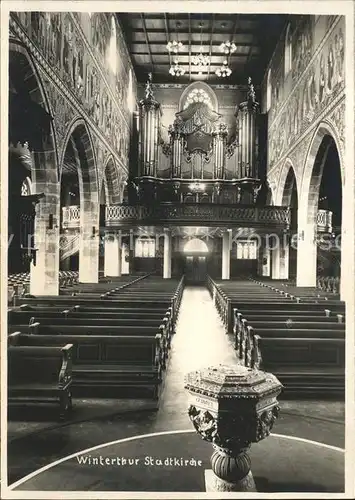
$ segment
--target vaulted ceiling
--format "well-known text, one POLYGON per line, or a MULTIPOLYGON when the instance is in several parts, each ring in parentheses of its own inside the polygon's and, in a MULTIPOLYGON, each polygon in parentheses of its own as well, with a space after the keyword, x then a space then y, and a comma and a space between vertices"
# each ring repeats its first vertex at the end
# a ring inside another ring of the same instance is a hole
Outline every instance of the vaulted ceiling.
POLYGON ((261 83, 266 67, 282 31, 287 21, 287 15, 256 14, 170 13, 117 13, 131 55, 137 78, 139 82, 146 81, 148 72, 153 73, 153 82, 158 83, 178 82, 183 83, 198 80, 206 81, 210 83, 235 84, 245 84, 247 76, 251 76, 255 84, 261 83), (169 54, 166 45, 170 40, 176 40, 183 43, 183 48, 178 57, 179 64, 186 71, 183 76, 177 77, 169 74, 169 68, 174 62, 176 54, 169 54), (235 43, 236 51, 227 57, 228 64, 232 70, 232 74, 225 78, 218 77, 215 72, 222 64, 226 57, 220 50, 221 42, 231 41, 235 43), (207 55, 211 61, 201 75, 191 59, 195 55, 199 54, 201 45, 203 54, 207 55))

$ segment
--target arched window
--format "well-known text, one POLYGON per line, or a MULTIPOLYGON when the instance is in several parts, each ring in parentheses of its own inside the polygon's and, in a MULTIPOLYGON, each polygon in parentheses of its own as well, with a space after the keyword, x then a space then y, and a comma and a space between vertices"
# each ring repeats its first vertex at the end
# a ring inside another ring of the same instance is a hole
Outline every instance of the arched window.
POLYGON ((201 102, 205 103, 206 104, 212 109, 214 108, 213 107, 211 99, 207 92, 202 88, 196 87, 198 88, 194 87, 189 93, 186 97, 185 103, 184 104, 183 109, 185 109, 190 105, 194 103, 201 102))
POLYGON ((271 69, 268 70, 267 79, 267 83, 266 102, 266 111, 268 112, 270 110, 271 106, 272 89, 271 78, 271 69))
POLYGON ((29 177, 26 177, 23 182, 21 188, 21 196, 29 196, 31 193, 31 181, 29 177))
POLYGON ((134 103, 133 88, 133 84, 132 71, 133 70, 129 69, 129 79, 127 97, 127 104, 128 108, 131 113, 134 111, 134 103))
POLYGON ((137 238, 135 242, 135 257, 151 257, 149 258, 155 257, 155 239, 153 238, 137 238))
POLYGON ((257 257, 257 247, 256 243, 258 243, 254 240, 238 240, 237 243, 237 259, 250 260, 255 260, 257 257))
POLYGON ((285 41, 285 46, 284 61, 285 65, 284 66, 284 72, 286 78, 292 68, 292 45, 291 30, 291 26, 292 25, 288 24, 286 32, 285 41))
POLYGON ((117 37, 116 26, 115 21, 113 15, 111 18, 111 33, 109 46, 108 55, 107 57, 108 63, 113 73, 116 74, 117 70, 117 37))

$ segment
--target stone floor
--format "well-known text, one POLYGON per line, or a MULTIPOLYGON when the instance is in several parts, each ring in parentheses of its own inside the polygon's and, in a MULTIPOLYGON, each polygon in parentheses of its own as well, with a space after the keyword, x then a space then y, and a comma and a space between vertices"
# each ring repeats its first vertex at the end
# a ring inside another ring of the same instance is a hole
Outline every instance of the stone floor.
MULTIPOLYGON (((173 339, 169 362, 160 401, 159 408, 147 401, 88 400, 74 401, 75 406, 72 420, 67 423, 58 425, 54 422, 40 421, 24 422, 19 419, 9 422, 8 431, 9 438, 8 457, 9 484, 45 465, 76 452, 108 442, 123 438, 156 432, 192 429, 191 424, 187 416, 187 394, 184 388, 184 377, 187 372, 210 365, 223 363, 238 364, 231 338, 226 334, 206 288, 187 287, 184 293, 175 335, 173 339)), ((334 401, 289 401, 281 400, 281 415, 273 428, 274 433, 303 438, 342 448, 344 444, 344 403, 334 401)))

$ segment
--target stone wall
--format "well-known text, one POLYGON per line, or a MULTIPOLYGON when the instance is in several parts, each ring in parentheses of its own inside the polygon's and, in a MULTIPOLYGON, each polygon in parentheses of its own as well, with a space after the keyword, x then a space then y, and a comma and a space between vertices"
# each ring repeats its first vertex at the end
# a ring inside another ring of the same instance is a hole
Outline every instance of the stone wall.
POLYGON ((285 46, 286 28, 280 39, 266 72, 262 87, 262 95, 263 111, 266 112, 267 81, 268 71, 271 70, 271 107, 268 113, 268 180, 272 191, 275 204, 281 204, 284 185, 290 164, 294 167, 299 194, 304 180, 311 174, 305 171, 311 167, 307 161, 308 151, 315 135, 321 125, 334 137, 339 152, 343 181, 344 180, 345 68, 344 58, 345 50, 345 18, 341 16, 293 16, 290 25, 292 45, 292 70, 285 76, 285 46))
POLYGON ((58 166, 61 170, 68 138, 68 133, 78 118, 83 119, 89 132, 97 170, 99 185, 101 185, 104 169, 109 157, 113 158, 117 169, 126 177, 128 170, 128 156, 132 122, 132 116, 128 104, 128 93, 131 84, 134 102, 136 93, 136 81, 130 59, 119 24, 111 13, 92 13, 20 12, 12 12, 10 18, 10 40, 17 41, 25 46, 38 74, 48 101, 48 106, 54 119, 53 124, 58 166), (116 45, 117 60, 110 60, 110 45, 116 31, 116 44, 111 45, 111 49, 116 45), (116 68, 116 75, 112 68, 112 61, 116 68))

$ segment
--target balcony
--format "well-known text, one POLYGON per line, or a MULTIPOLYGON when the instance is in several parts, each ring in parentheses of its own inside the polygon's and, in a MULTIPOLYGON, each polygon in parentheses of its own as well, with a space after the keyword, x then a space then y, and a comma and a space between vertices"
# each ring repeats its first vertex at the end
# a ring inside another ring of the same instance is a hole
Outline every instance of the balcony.
POLYGON ((290 211, 288 207, 264 207, 246 206, 226 204, 186 204, 162 203, 156 206, 128 205, 112 205, 106 206, 106 227, 113 227, 117 228, 135 225, 174 225, 207 226, 254 227, 276 229, 288 229, 290 222, 290 211))
MULTIPOLYGON (((279 206, 262 207, 234 205, 202 204, 184 204, 162 203, 160 205, 154 206, 128 205, 110 205, 105 207, 105 227, 124 227, 138 225, 161 225, 165 224, 176 225, 205 225, 214 226, 223 225, 243 227, 268 227, 282 229, 287 229, 290 223, 290 212, 288 208, 279 206)), ((80 228, 80 206, 75 206, 62 207, 62 229, 80 228)), ((332 212, 319 209, 317 215, 317 233, 332 233, 332 212)))
POLYGON ((62 228, 64 229, 68 229, 79 228, 80 226, 80 206, 75 205, 73 206, 67 206, 62 208, 62 228))
POLYGON ((317 213, 317 231, 320 233, 331 233, 332 231, 332 217, 333 213, 330 211, 322 209, 319 209, 317 213))

